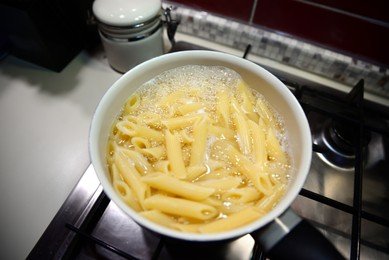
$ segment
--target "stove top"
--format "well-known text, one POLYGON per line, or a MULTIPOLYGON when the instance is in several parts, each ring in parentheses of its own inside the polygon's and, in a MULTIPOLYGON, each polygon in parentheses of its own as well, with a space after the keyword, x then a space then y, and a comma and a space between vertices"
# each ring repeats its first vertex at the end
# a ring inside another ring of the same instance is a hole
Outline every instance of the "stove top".
MULTIPOLYGON (((310 222, 324 234, 347 259, 381 259, 389 257, 389 191, 389 177, 386 169, 389 169, 389 113, 388 108, 363 100, 363 79, 347 94, 338 92, 325 86, 319 85, 270 68, 266 68, 287 85, 300 102, 309 120, 313 137, 313 155, 311 169, 304 187, 291 207, 301 216, 310 222)), ((199 243, 178 241, 170 238, 162 237, 140 227, 119 209, 105 194, 95 174, 93 167, 89 166, 85 173, 30 254, 27 259, 226 259, 266 259, 260 247, 249 234, 234 241, 212 243, 199 243)), ((204 48, 184 42, 177 42, 172 51, 181 51, 204 48)))

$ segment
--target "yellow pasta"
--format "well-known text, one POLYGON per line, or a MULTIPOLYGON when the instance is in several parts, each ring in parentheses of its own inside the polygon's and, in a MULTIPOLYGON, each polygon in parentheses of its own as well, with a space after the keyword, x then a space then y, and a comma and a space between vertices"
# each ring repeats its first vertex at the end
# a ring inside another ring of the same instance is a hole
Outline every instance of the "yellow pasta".
POLYGON ((261 195, 258 190, 253 187, 237 188, 236 189, 235 187, 223 193, 222 198, 223 200, 232 202, 237 203, 245 203, 257 200, 261 197, 261 195))
POLYGON ((211 187, 218 191, 225 191, 233 189, 237 187, 241 184, 242 180, 242 178, 238 177, 224 177, 226 178, 215 179, 203 181, 196 182, 200 185, 207 187, 211 187))
POLYGON ((148 111, 141 114, 136 117, 138 119, 138 123, 142 122, 144 124, 152 127, 156 127, 158 128, 161 124, 161 120, 160 116, 156 113, 154 112, 148 111))
POLYGON ((127 135, 132 136, 130 137, 136 136, 140 136, 153 140, 162 141, 163 139, 163 134, 160 132, 155 130, 148 127, 139 125, 132 122, 125 121, 121 121, 116 125, 119 130, 120 131, 127 135))
POLYGON ((194 115, 190 115, 175 117, 162 120, 162 122, 167 128, 172 130, 176 129, 180 129, 193 125, 194 122, 201 118, 201 116, 196 114, 192 114, 194 115))
POLYGON ((158 172, 161 172, 166 174, 170 174, 172 170, 171 168, 171 164, 169 160, 158 160, 154 165, 154 170, 158 172))
POLYGON ((137 211, 140 211, 141 209, 139 202, 134 198, 136 198, 134 194, 132 189, 130 188, 126 182, 120 180, 117 180, 113 181, 113 186, 115 190, 119 195, 124 202, 132 208, 137 211))
POLYGON ((119 172, 115 164, 113 164, 111 168, 111 172, 113 188, 125 203, 137 211, 142 210, 137 199, 136 201, 136 196, 135 196, 133 191, 125 181, 123 181, 122 177, 119 172))
POLYGON ((205 158, 205 154, 207 139, 208 126, 208 122, 207 117, 203 117, 194 123, 193 130, 193 139, 191 155, 190 160, 190 164, 188 165, 192 166, 202 164, 205 158))
POLYGON ((180 106, 179 106, 177 110, 182 114, 180 115, 184 115, 195 112, 201 109, 204 109, 204 104, 196 102, 191 102, 193 103, 184 104, 180 106))
POLYGON ((263 130, 264 125, 262 119, 259 119, 259 125, 254 122, 250 120, 248 123, 249 128, 253 139, 253 153, 255 162, 261 167, 263 168, 265 164, 267 161, 267 156, 268 158, 267 152, 265 134, 263 130))
POLYGON ((262 172, 259 166, 254 164, 247 158, 240 153, 240 152, 230 145, 223 143, 218 142, 218 145, 222 147, 228 157, 228 160, 234 163, 243 174, 248 177, 255 187, 261 192, 267 195, 271 193, 272 189, 272 184, 271 186, 270 180, 267 173, 262 172))
POLYGON ((236 113, 234 113, 232 117, 233 117, 234 123, 236 127, 237 131, 237 141, 239 145, 240 149, 241 152, 246 155, 250 154, 252 150, 251 147, 251 136, 249 131, 248 122, 244 116, 240 114, 236 113))
POLYGON ((179 132, 180 138, 183 144, 192 144, 194 140, 192 135, 189 131, 189 130, 185 128, 185 129, 180 130, 179 132))
POLYGON ((230 123, 230 115, 229 100, 229 96, 227 91, 223 91, 223 90, 218 92, 216 108, 216 110, 220 118, 221 124, 224 127, 228 128, 230 123))
POLYGON ((225 171, 225 163, 221 161, 217 160, 212 160, 214 159, 210 158, 207 161, 207 167, 211 170, 209 171, 213 172, 217 170, 224 169, 225 171))
POLYGON ((145 148, 149 148, 151 146, 149 140, 147 138, 141 137, 133 137, 131 140, 131 142, 136 150, 141 150, 145 148))
POLYGON ((150 210, 146 211, 140 212, 141 215, 146 218, 152 221, 161 225, 169 227, 170 226, 175 223, 176 223, 174 219, 168 215, 165 214, 157 210, 150 210))
POLYGON ((210 133, 220 138, 226 139, 230 139, 231 140, 235 138, 235 133, 232 129, 220 126, 214 125, 210 125, 208 129, 209 133, 210 133))
POLYGON ((139 107, 140 103, 140 97, 137 95, 132 95, 127 101, 124 108, 124 112, 127 114, 128 114, 135 110, 139 107))
POLYGON ((202 233, 210 233, 221 232, 239 227, 249 223, 260 218, 262 215, 261 213, 257 211, 254 207, 249 207, 239 212, 232 214, 227 218, 220 219, 213 222, 205 225, 201 227, 199 227, 199 231, 202 233))
POLYGON ((231 169, 222 168, 218 168, 216 169, 212 169, 210 170, 205 174, 201 176, 196 180, 199 182, 203 182, 208 180, 215 181, 219 181, 217 180, 228 178, 235 177, 237 176, 233 176, 233 170, 231 169))
POLYGON ((121 158, 128 158, 133 164, 139 173, 144 174, 146 174, 153 171, 152 168, 152 167, 148 160, 141 154, 137 151, 120 148, 119 150, 118 148, 118 153, 120 153, 121 158))
POLYGON ((242 106, 241 104, 242 109, 251 120, 256 121, 259 119, 259 115, 255 112, 255 105, 254 107, 255 98, 249 88, 244 81, 240 80, 239 81, 237 85, 237 90, 239 91, 241 99, 242 99, 242 106))
POLYGON ((184 232, 207 233, 220 232, 239 227, 258 219, 272 209, 282 197, 288 184, 291 159, 286 151, 286 138, 279 117, 261 94, 252 90, 236 72, 223 67, 193 66, 209 76, 203 78, 196 73, 185 74, 188 67, 178 68, 145 84, 126 101, 113 124, 107 147, 107 162, 114 190, 124 202, 144 217, 160 225, 184 232), (185 80, 176 84, 177 79, 185 80))
POLYGON ((184 232, 195 233, 197 233, 199 229, 202 225, 203 224, 186 224, 176 223, 172 223, 169 227, 176 230, 184 232))
POLYGON ((141 181, 140 175, 132 164, 132 163, 128 161, 123 154, 124 153, 119 153, 116 155, 116 159, 115 161, 117 168, 124 180, 128 185, 134 192, 134 194, 135 194, 139 204, 143 207, 144 200, 150 193, 150 189, 146 184, 141 181))
POLYGON ((184 179, 186 176, 186 170, 182 156, 181 145, 176 135, 173 134, 168 130, 165 131, 165 135, 167 154, 168 160, 170 161, 171 169, 173 173, 177 178, 184 179))
POLYGON ((218 215, 218 211, 213 207, 202 203, 184 199, 165 196, 163 195, 155 195, 146 199, 144 202, 147 209, 155 209, 169 214, 182 216, 191 218, 195 219, 204 220, 210 219, 218 215))
POLYGON ((253 207, 255 204, 254 202, 242 203, 237 203, 231 202, 227 201, 229 202, 223 202, 222 206, 216 207, 221 213, 221 215, 227 216, 231 216, 230 215, 241 211, 249 207, 253 207))
POLYGON ((200 202, 211 206, 217 208, 221 208, 223 206, 223 202, 219 199, 218 199, 215 197, 209 197, 204 200, 200 202))
POLYGON ((257 203, 255 206, 257 209, 258 210, 262 212, 266 212, 273 208, 281 198, 282 195, 286 187, 285 186, 285 185, 280 184, 275 187, 273 193, 268 196, 261 198, 261 200, 257 202, 257 203))
POLYGON ((268 126, 272 124, 274 124, 274 120, 275 120, 274 116, 272 112, 269 108, 265 101, 261 98, 262 99, 258 99, 256 105, 256 109, 257 109, 260 116, 266 125, 268 126))
POLYGON ((169 106, 176 103, 178 99, 184 98, 188 95, 182 90, 178 90, 170 94, 163 99, 159 101, 156 105, 159 106, 169 106))
POLYGON ((142 177, 142 181, 154 188, 164 191, 189 199, 198 201, 199 200, 204 200, 215 192, 215 188, 210 187, 206 187, 196 184, 185 181, 183 181, 171 176, 159 173, 154 173, 154 174, 142 177))
POLYGON ((156 146, 158 147, 153 147, 141 149, 138 151, 141 153, 152 161, 158 160, 160 158, 165 156, 166 155, 166 151, 165 147, 161 146, 156 146))
POLYGON ((205 165, 193 165, 195 166, 190 166, 186 168, 187 174, 186 180, 191 181, 192 181, 197 178, 207 173, 208 169, 205 165))
POLYGON ((266 141, 266 145, 268 154, 271 161, 276 161, 280 163, 285 164, 287 163, 287 158, 276 136, 275 135, 273 128, 269 128, 266 141))

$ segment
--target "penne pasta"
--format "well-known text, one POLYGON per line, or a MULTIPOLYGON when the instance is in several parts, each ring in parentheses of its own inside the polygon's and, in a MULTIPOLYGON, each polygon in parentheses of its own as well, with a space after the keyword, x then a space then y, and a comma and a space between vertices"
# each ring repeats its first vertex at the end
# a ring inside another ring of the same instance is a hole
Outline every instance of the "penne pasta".
POLYGON ((135 168, 133 164, 126 159, 123 155, 123 153, 118 153, 116 156, 115 164, 117 167, 118 171, 122 177, 123 179, 134 192, 139 204, 143 207, 144 207, 144 199, 150 195, 150 189, 146 184, 141 181, 140 175, 135 168))
POLYGON ((172 170, 171 169, 171 165, 169 160, 160 160, 156 162, 155 163, 153 166, 155 171, 164 173, 165 174, 170 174, 172 170))
POLYGON ((113 186, 115 190, 119 195, 123 201, 133 209, 138 212, 142 210, 140 204, 139 205, 139 201, 136 200, 132 190, 128 185, 126 182, 120 180, 116 180, 114 181, 113 182, 113 186))
POLYGON ((176 135, 172 134, 169 130, 166 130, 165 133, 166 145, 167 155, 168 159, 170 162, 171 169, 174 175, 175 176, 180 179, 184 179, 187 176, 182 154, 181 147, 180 143, 176 135))
POLYGON ((132 122, 125 121, 121 121, 116 125, 119 131, 120 131, 124 134, 132 137, 137 136, 141 136, 148 139, 153 140, 159 141, 163 141, 163 134, 160 132, 156 130, 152 129, 148 127, 139 125, 132 122))
POLYGON ((266 174, 261 172, 260 166, 254 164, 248 159, 240 153, 240 152, 230 145, 223 143, 219 143, 219 144, 225 152, 228 157, 228 160, 234 163, 238 168, 253 184, 259 191, 266 195, 270 194, 272 190, 272 186, 269 178, 266 174))
POLYGON ((237 113, 234 113, 232 117, 237 131, 237 141, 239 145, 240 149, 241 152, 246 155, 250 154, 252 149, 251 150, 251 145, 252 141, 251 140, 251 136, 249 131, 248 122, 245 117, 237 113))
POLYGON ((126 102, 124 108, 124 113, 127 114, 131 113, 131 112, 136 110, 139 107, 140 103, 140 99, 139 95, 132 95, 126 102))
POLYGON ((217 170, 222 169, 226 170, 225 163, 218 160, 216 160, 209 158, 207 161, 207 165, 210 171, 213 172, 217 170))
POLYGON ((202 201, 200 202, 208 205, 209 205, 216 208, 221 208, 223 206, 223 202, 219 199, 217 199, 214 195, 213 197, 209 197, 202 201))
POLYGON ((149 140, 143 137, 133 137, 131 140, 132 145, 133 145, 136 150, 141 150, 145 148, 149 148, 151 146, 149 140))
POLYGON ((179 106, 177 110, 179 111, 181 115, 184 115, 192 113, 197 111, 201 109, 204 109, 204 104, 196 102, 191 103, 185 104, 179 106))
POLYGON ((215 208, 200 202, 196 202, 184 199, 179 198, 175 198, 162 195, 155 195, 146 199, 144 202, 147 209, 154 209, 170 214, 178 216, 182 216, 201 220, 205 220, 213 218, 217 216, 218 212, 215 208))
POLYGON ((178 90, 180 91, 176 91, 170 94, 163 99, 159 101, 156 105, 159 106, 169 106, 176 103, 179 99, 187 97, 187 94, 182 90, 178 90))
POLYGON ((247 203, 252 201, 257 200, 261 197, 261 193, 258 192, 258 190, 252 187, 246 187, 242 188, 233 188, 223 193, 222 198, 222 200, 227 201, 229 201, 235 203, 247 203))
POLYGON ((188 115, 166 119, 162 120, 162 124, 166 126, 167 128, 171 130, 178 129, 182 129, 189 126, 192 126, 194 122, 201 118, 201 116, 196 114, 191 114, 193 115, 188 115))
POLYGON ((253 150, 254 160, 261 168, 265 167, 265 163, 267 162, 267 156, 268 158, 267 152, 265 134, 263 130, 263 123, 262 119, 259 119, 259 124, 257 124, 249 119, 248 125, 253 139, 253 150))
POLYGON ((257 211, 254 207, 248 207, 248 208, 230 215, 228 218, 219 219, 215 221, 208 224, 206 224, 201 227, 199 227, 199 231, 202 233, 209 233, 222 232, 228 230, 234 229, 249 223, 260 218, 262 215, 261 213, 257 211))
POLYGON ((256 203, 255 207, 259 210, 263 212, 267 212, 271 210, 277 203, 281 198, 285 191, 285 185, 277 185, 274 189, 272 193, 268 196, 264 197, 259 201, 256 203))
POLYGON ((203 224, 188 224, 174 223, 169 226, 169 227, 176 230, 184 232, 195 233, 197 233, 199 229, 203 224))
POLYGON ((220 118, 221 125, 224 127, 229 128, 230 122, 230 115, 229 100, 229 96, 227 92, 225 91, 219 91, 217 97, 216 111, 220 118))
POLYGON ((185 128, 179 131, 180 139, 185 144, 192 144, 194 140, 192 135, 187 128, 185 128))
POLYGON ((242 98, 241 105, 242 109, 249 119, 255 121, 253 122, 257 122, 259 118, 259 116, 256 112, 255 105, 254 107, 255 102, 255 98, 252 92, 243 80, 239 80, 237 85, 237 89, 240 94, 241 100, 242 98))
POLYGON ((139 152, 148 158, 153 161, 158 160, 161 158, 164 158, 166 155, 166 150, 164 146, 155 146, 157 147, 153 147, 141 149, 138 150, 139 152))
POLYGON ((267 167, 266 165, 266 170, 269 174, 272 182, 275 186, 275 184, 283 183, 287 182, 288 177, 289 177, 288 173, 290 170, 290 165, 288 164, 282 164, 275 162, 268 162, 267 167))
POLYGON ((204 200, 215 192, 215 188, 210 187, 206 187, 196 184, 185 181, 183 181, 171 176, 159 173, 155 173, 153 174, 142 177, 142 181, 147 184, 153 188, 164 191, 189 199, 198 201, 200 200, 204 200))
POLYGON ((140 123, 140 121, 144 124, 156 128, 160 127, 161 123, 161 120, 160 115, 159 115, 156 113, 151 111, 147 111, 147 112, 141 114, 137 116, 138 121, 139 119, 138 123, 140 123))
POLYGON ((252 91, 247 84, 242 80, 238 80, 236 89, 237 87, 238 92, 242 98, 242 105, 245 109, 245 112, 254 112, 254 108, 253 104, 255 103, 256 99, 253 94, 252 91))
POLYGON ((146 174, 152 172, 153 170, 151 165, 148 161, 142 154, 137 151, 127 149, 119 148, 118 151, 121 155, 122 157, 120 158, 126 158, 130 161, 131 161, 133 165, 134 165, 138 172, 142 174, 146 174))
POLYGON ((279 117, 261 94, 250 88, 237 73, 224 67, 200 66, 202 72, 210 76, 205 81, 191 74, 186 77, 169 74, 148 83, 137 91, 126 101, 113 124, 108 141, 106 158, 114 190, 125 203, 144 217, 160 225, 184 232, 207 233, 219 232, 239 227, 258 219, 272 209, 284 194, 287 186, 292 161, 283 146, 286 135, 279 117), (175 84, 176 77, 186 80, 179 84, 175 84))
POLYGON ((224 201, 221 207, 217 207, 217 208, 221 213, 219 214, 222 214, 226 216, 239 212, 249 207, 253 207, 254 206, 254 202, 244 203, 235 203, 228 201, 224 201))
POLYGON ((141 119, 137 116, 130 115, 126 114, 123 115, 126 115, 122 117, 122 121, 127 122, 131 122, 135 124, 142 124, 141 119))
POLYGON ((260 98, 261 99, 258 99, 256 104, 256 108, 260 117, 267 126, 269 126, 273 124, 275 119, 273 114, 271 110, 269 108, 264 99, 260 98))
POLYGON ((201 164, 202 164, 205 158, 205 153, 207 141, 208 123, 208 121, 206 117, 202 117, 194 123, 193 130, 193 140, 189 166, 193 166, 201 164))
POLYGON ((219 168, 214 170, 211 169, 205 174, 201 176, 201 177, 196 180, 199 182, 204 182, 208 180, 212 180, 216 181, 225 178, 231 178, 233 174, 233 171, 229 169, 223 168, 219 168))
POLYGON ((231 129, 225 127, 213 125, 210 125, 208 129, 209 133, 214 135, 220 138, 224 139, 228 139, 233 140, 235 137, 235 132, 231 129))
POLYGON ((281 146, 272 128, 269 128, 269 129, 266 140, 266 145, 268 154, 268 158, 272 161, 275 161, 280 163, 285 164, 287 163, 287 159, 286 155, 281 146))
POLYGON ((194 166, 190 166, 186 168, 187 174, 186 180, 191 181, 192 181, 207 173, 209 169, 206 166, 202 165, 196 165, 194 166))
POLYGON ((210 180, 195 182, 199 185, 206 187, 211 187, 215 189, 217 191, 226 191, 228 190, 237 188, 241 183, 242 182, 242 178, 238 177, 223 177, 225 178, 215 179, 210 180))
POLYGON ((157 210, 150 210, 146 211, 140 212, 141 215, 146 218, 152 221, 163 226, 169 227, 173 224, 176 223, 174 219, 168 215, 165 214, 157 210))

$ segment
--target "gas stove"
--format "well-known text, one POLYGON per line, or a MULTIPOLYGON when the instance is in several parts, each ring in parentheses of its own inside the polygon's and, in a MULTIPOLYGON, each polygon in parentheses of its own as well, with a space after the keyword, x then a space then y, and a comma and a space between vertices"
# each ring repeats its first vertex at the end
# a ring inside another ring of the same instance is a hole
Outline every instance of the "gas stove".
MULTIPOLYGON (((299 101, 305 112, 310 124, 313 140, 313 154, 310 172, 303 188, 292 206, 296 213, 311 223, 324 234, 347 259, 383 259, 389 257, 389 182, 387 171, 389 167, 389 108, 363 99, 364 87, 363 79, 348 93, 339 92, 330 87, 322 85, 270 68, 264 67, 286 84, 299 101)), ((211 259, 267 259, 260 247, 249 234, 234 241, 211 243, 184 242, 160 236, 140 227, 119 209, 105 194, 94 172, 91 164, 27 258, 29 259, 211 259)), ((171 52, 205 48, 185 42, 176 42, 171 52)), ((250 50, 249 45, 242 57, 246 57, 250 50)))

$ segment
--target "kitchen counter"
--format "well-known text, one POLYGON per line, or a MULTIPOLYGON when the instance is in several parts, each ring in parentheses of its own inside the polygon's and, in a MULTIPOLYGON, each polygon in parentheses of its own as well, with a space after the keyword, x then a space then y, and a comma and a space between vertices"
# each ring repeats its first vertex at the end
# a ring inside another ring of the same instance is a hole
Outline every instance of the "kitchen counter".
MULTIPOLYGON (((0 161, 0 205, 1 209, 0 222, 1 241, 0 246, 0 259, 25 259, 70 192, 90 164, 88 149, 88 133, 93 114, 98 102, 113 82, 122 76, 110 68, 101 46, 93 52, 83 51, 60 73, 52 72, 11 56, 0 61, 0 161)), ((286 66, 274 61, 249 55, 249 59, 264 65, 277 68, 327 85, 328 79, 286 66)), ((242 56, 240 51, 186 35, 178 33, 176 39, 190 42, 242 56)), ((347 91, 349 87, 331 82, 331 86, 347 91)), ((169 43, 164 47, 169 50, 169 43)))
POLYGON ((0 225, 1 241, 0 246, 0 259, 24 259, 30 251, 90 163, 88 152, 88 134, 90 122, 95 109, 100 99, 112 83, 122 75, 110 69, 102 50, 98 49, 93 53, 83 51, 60 73, 52 72, 11 56, 7 57, 0 62, 0 165, 0 206, 1 210, 0 225))

